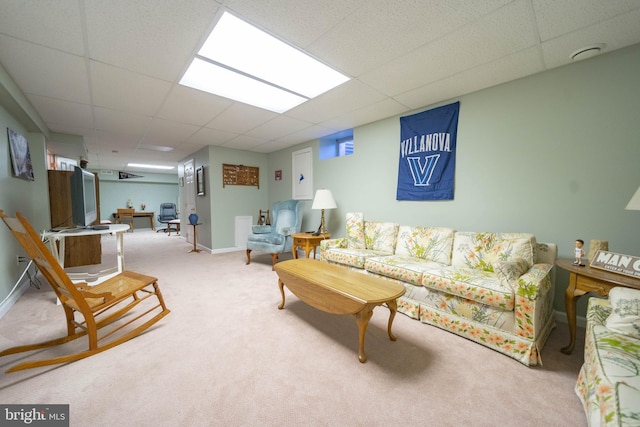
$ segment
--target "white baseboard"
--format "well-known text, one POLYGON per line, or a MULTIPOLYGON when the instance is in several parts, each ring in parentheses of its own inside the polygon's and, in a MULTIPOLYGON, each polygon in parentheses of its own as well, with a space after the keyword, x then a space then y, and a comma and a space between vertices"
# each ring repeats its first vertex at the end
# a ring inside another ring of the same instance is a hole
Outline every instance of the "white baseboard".
MULTIPOLYGON (((567 316, 565 312, 563 312, 555 310, 554 313, 556 321, 562 323, 567 324, 568 322, 567 320, 567 316)), ((586 326, 586 318, 582 316, 577 316, 576 319, 576 326, 579 327, 585 328, 586 326)))
POLYGON ((26 291, 29 288, 30 284, 29 280, 25 280, 22 285, 18 286, 15 290, 0 306, 0 319, 7 313, 18 300, 26 291))

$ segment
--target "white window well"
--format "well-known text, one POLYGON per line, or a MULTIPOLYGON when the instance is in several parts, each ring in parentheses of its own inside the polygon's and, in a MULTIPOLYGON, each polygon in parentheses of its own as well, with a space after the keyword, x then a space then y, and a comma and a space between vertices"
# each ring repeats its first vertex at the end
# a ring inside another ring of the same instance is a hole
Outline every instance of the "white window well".
POLYGON ((322 160, 332 158, 345 156, 353 154, 354 150, 353 129, 349 129, 341 132, 324 137, 319 140, 319 159, 322 160))

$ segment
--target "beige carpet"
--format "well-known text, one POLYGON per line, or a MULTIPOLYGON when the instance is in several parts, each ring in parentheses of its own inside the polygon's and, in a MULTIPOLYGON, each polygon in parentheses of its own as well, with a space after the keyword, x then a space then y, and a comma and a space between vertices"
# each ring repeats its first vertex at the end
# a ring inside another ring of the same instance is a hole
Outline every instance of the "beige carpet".
MULTIPOLYGON (((367 364, 357 362, 358 333, 354 317, 330 315, 310 308, 288 292, 285 310, 276 309, 280 299, 275 272, 271 272, 270 255, 256 253, 250 266, 245 265, 245 251, 216 255, 186 252, 192 247, 182 237, 146 231, 125 234, 126 268, 157 277, 171 313, 143 335, 110 350, 75 363, 8 374, 0 373, 0 403, 69 404, 71 426, 409 426, 585 426, 585 416, 573 389, 582 360, 583 331, 579 329, 577 349, 570 357, 558 351, 568 342, 567 326, 559 323, 543 351, 544 368, 528 368, 507 357, 472 342, 398 314, 393 329, 399 340, 390 342, 385 329, 389 310, 380 306, 374 312, 366 337, 367 364)), ((0 322, 0 348, 65 334, 63 313, 45 282, 41 290, 28 290, 0 322)), ((103 237, 103 263, 114 264, 115 237, 103 237)), ((0 358, 2 373, 19 356, 0 358)))

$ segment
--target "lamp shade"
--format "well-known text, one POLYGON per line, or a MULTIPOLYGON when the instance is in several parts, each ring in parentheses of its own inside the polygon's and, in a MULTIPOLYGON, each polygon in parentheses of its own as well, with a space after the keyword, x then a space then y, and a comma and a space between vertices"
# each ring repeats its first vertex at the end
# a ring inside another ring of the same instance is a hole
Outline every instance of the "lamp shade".
MULTIPOLYGON (((639 187, 628 203, 625 209, 628 210, 640 210, 640 187, 639 187)), ((315 204, 315 199, 314 202, 315 204)))
POLYGON ((316 191, 312 206, 312 209, 333 209, 337 208, 336 203, 330 190, 326 189, 320 189, 316 191))

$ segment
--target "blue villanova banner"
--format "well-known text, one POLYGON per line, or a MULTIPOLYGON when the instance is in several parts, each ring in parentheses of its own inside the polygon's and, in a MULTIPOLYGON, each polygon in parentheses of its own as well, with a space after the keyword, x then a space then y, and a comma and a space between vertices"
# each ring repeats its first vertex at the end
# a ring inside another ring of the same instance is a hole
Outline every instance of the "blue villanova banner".
POLYGON ((416 114, 400 118, 401 132, 397 194, 397 200, 453 200, 454 194, 455 158, 459 109, 458 102, 416 114))

